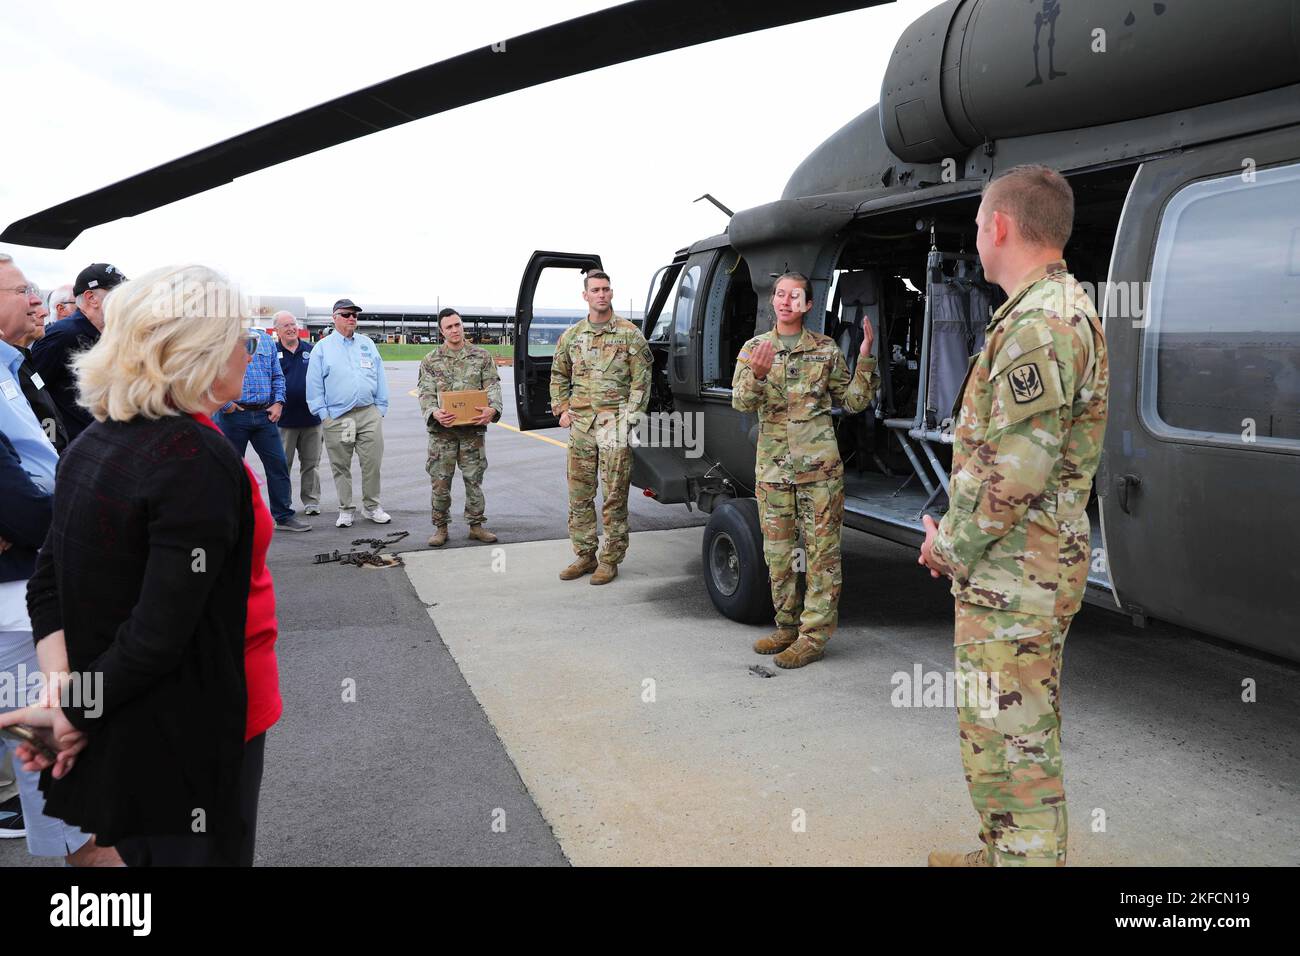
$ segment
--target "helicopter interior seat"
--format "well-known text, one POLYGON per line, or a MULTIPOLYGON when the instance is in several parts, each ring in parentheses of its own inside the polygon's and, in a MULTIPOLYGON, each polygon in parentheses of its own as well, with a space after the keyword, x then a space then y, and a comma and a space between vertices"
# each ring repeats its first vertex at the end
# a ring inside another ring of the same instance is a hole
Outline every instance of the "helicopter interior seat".
POLYGON ((971 357, 983 347, 985 324, 995 292, 983 278, 976 256, 932 250, 926 262, 926 310, 922 332, 918 399, 913 416, 884 419, 884 424, 893 431, 929 497, 922 511, 948 488, 948 469, 936 453, 934 445, 951 445, 955 410, 971 357))

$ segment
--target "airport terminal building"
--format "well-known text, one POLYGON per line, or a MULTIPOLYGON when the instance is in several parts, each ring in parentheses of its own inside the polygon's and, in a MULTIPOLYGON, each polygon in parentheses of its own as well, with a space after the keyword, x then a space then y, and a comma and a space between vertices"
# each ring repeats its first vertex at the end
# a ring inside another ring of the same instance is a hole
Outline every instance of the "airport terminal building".
MULTIPOLYGON (((376 342, 430 343, 437 340, 437 316, 441 305, 408 305, 361 302, 363 310, 357 328, 376 342)), ((269 327, 271 315, 282 310, 292 313, 314 341, 333 325, 330 305, 308 305, 303 297, 281 296, 258 296, 253 309, 260 323, 269 327)), ((510 307, 489 307, 455 306, 462 317, 466 332, 471 341, 482 343, 513 344, 515 310, 510 307)), ((585 317, 586 311, 580 307, 571 309, 536 309, 530 331, 534 338, 549 343, 556 342, 564 329, 585 317)), ((620 313, 623 317, 640 322, 643 313, 638 311, 632 314, 620 313)))

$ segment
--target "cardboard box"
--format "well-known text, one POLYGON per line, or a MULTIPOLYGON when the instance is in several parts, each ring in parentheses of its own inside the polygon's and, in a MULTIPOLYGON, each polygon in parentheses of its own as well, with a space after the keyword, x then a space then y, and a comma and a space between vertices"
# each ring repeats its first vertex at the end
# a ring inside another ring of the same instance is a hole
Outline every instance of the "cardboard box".
POLYGON ((456 416, 455 425, 463 425, 472 423, 480 414, 478 409, 489 405, 488 393, 483 390, 466 390, 464 391, 448 391, 440 393, 440 406, 443 411, 450 412, 456 416))

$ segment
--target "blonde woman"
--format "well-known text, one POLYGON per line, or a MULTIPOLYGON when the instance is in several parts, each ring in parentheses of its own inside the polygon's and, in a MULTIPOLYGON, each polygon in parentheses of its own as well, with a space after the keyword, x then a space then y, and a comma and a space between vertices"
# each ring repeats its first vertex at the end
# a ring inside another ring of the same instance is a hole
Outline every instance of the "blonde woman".
POLYGON ((265 734, 281 712, 274 644, 277 632, 273 586, 265 561, 273 524, 256 482, 210 418, 225 403, 238 397, 255 340, 237 289, 227 278, 200 265, 155 270, 119 286, 108 296, 102 339, 75 361, 80 402, 95 418, 61 460, 52 525, 27 593, 41 669, 73 675, 53 706, 22 710, 0 717, 0 725, 22 722, 35 726, 57 750, 57 760, 21 747, 27 769, 41 769, 46 812, 96 835, 101 844, 115 846, 128 865, 251 865, 265 734))

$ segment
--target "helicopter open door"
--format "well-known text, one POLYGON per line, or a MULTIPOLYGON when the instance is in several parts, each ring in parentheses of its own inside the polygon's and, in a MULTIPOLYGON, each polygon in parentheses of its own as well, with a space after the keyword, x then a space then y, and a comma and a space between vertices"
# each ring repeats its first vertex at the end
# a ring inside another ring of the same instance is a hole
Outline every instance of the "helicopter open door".
POLYGON ((599 255, 536 251, 530 259, 521 283, 514 324, 514 377, 516 405, 520 430, 557 427, 558 419, 551 411, 549 388, 551 367, 556 344, 561 333, 585 314, 585 309, 577 305, 572 316, 538 317, 533 303, 540 286, 547 291, 563 289, 564 299, 578 302, 586 272, 603 268, 599 255))
POLYGON ((1294 658, 1300 603, 1300 564, 1293 557, 1300 530, 1300 511, 1293 506, 1300 477, 1300 149, 1296 127, 1201 148, 1144 163, 1132 184, 1116 240, 1105 313, 1112 377, 1103 469, 1098 476, 1107 559, 1119 602, 1135 618, 1156 617, 1294 658))

